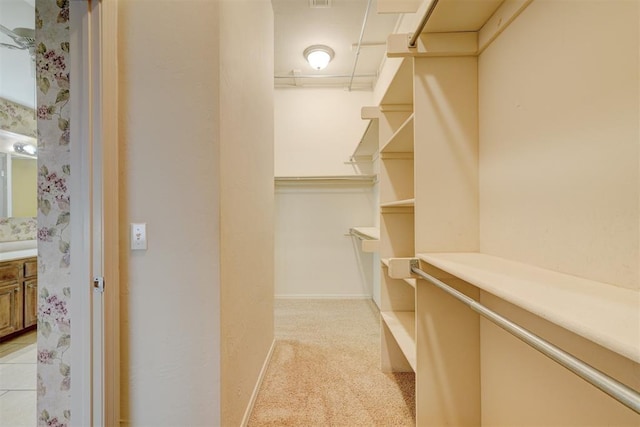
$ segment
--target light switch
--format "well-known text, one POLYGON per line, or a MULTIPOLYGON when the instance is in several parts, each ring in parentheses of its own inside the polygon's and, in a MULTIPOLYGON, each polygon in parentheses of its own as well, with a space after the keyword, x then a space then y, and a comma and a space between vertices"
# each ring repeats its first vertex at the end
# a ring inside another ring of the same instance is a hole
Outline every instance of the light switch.
POLYGON ((147 248, 146 223, 131 223, 131 234, 130 238, 131 242, 131 250, 146 250, 147 248))

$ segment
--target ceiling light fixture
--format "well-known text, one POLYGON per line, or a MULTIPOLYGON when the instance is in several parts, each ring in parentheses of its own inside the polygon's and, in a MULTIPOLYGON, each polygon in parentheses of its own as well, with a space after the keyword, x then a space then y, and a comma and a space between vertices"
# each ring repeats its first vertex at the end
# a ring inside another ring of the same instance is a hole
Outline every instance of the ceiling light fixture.
POLYGON ((323 45, 312 45, 305 49, 303 54, 313 69, 317 70, 321 70, 327 67, 329 63, 333 58, 335 53, 330 47, 323 45))
POLYGON ((18 142, 13 144, 13 148, 16 153, 22 154, 30 156, 35 156, 37 151, 36 147, 32 145, 27 143, 18 142))

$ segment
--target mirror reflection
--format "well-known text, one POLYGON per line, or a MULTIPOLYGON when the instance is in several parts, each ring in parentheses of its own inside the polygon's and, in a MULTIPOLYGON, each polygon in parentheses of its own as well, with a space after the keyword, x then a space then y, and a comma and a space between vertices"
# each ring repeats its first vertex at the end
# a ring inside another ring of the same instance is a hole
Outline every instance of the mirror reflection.
MULTIPOLYGON (((36 106, 35 64, 33 56, 35 41, 34 23, 35 17, 33 0, 1 0, 0 5, 0 224, 12 223, 12 218, 36 217, 37 213, 37 139, 35 106, 36 106)), ((10 233, 0 232, 0 242, 10 240, 10 233)))
POLYGON ((0 217, 35 217, 37 213, 37 160, 35 156, 35 139, 13 134, 0 130, 0 217))

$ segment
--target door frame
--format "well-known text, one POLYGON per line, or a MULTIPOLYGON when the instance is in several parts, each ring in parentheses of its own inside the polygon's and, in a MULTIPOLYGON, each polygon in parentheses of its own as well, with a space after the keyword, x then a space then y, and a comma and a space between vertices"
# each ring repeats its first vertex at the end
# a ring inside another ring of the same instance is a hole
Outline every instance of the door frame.
POLYGON ((71 2, 70 40, 77 50, 72 57, 72 68, 76 73, 71 80, 71 140, 76 141, 71 150, 71 209, 72 225, 71 246, 73 253, 71 268, 72 357, 71 418, 73 426, 115 426, 120 425, 119 271, 118 132, 117 27, 117 0, 76 0, 71 2), (103 292, 94 288, 94 277, 103 277, 105 285, 103 292))

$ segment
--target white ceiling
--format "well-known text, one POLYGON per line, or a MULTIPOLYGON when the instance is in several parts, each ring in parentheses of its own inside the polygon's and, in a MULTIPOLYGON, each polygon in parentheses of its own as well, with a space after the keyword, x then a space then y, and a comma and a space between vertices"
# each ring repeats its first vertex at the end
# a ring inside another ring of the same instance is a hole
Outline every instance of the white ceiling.
MULTIPOLYGON (((276 86, 304 87, 317 86, 348 87, 356 58, 357 46, 362 30, 368 0, 330 0, 329 8, 311 8, 309 0, 272 0, 275 19, 275 76, 290 76, 297 74, 304 76, 332 75, 349 76, 340 78, 275 78, 276 86), (304 48, 314 44, 326 44, 335 51, 335 57, 326 69, 321 71, 313 70, 303 57, 304 48)), ((380 14, 376 13, 377 1, 372 0, 370 6, 352 86, 353 89, 371 88, 375 82, 380 65, 385 53, 385 44, 388 34, 392 32, 398 18, 398 14, 380 14)), ((0 48, 0 96, 31 108, 35 107, 35 78, 31 61, 27 52, 0 48)), ((0 24, 10 29, 21 27, 34 28, 34 0, 0 0, 0 24)), ((0 42, 14 44, 9 37, 0 32, 0 42)))
MULTIPOLYGON (((275 63, 274 68, 276 86, 300 87, 321 86, 348 87, 352 73, 368 0, 331 0, 328 8, 310 8, 310 0, 272 0, 275 19, 275 63), (312 69, 303 56, 303 52, 309 45, 324 44, 335 50, 335 57, 326 69, 318 71, 312 69), (283 76, 293 76, 294 73, 305 76, 332 75, 344 75, 349 77, 337 78, 277 78, 283 76)), ((363 37, 355 75, 377 75, 380 65, 385 53, 387 36, 392 33, 398 18, 398 14, 376 14, 377 0, 372 0, 363 37)), ((354 77, 352 89, 371 88, 375 81, 375 77, 354 77)))

